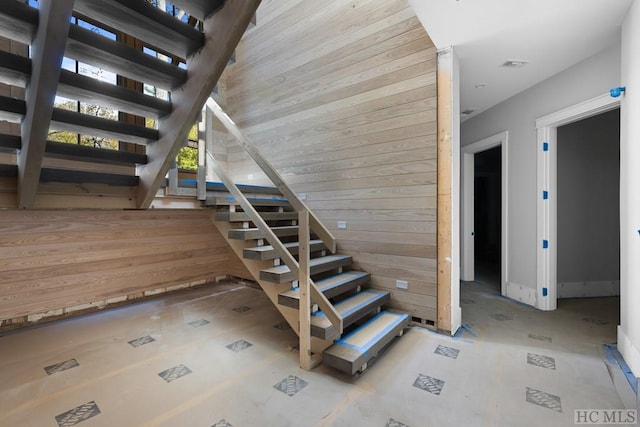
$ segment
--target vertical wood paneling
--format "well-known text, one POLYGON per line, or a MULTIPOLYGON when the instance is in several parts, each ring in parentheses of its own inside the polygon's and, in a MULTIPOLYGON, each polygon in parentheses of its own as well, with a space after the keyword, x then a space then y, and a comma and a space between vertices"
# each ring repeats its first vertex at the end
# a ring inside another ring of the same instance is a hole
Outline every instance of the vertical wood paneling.
MULTIPOLYGON (((436 109, 436 53, 433 45, 406 0, 338 0, 329 2, 303 1, 265 1, 258 10, 256 27, 249 30, 238 48, 237 61, 228 71, 224 95, 229 114, 297 192, 305 193, 308 205, 337 237, 339 251, 353 255, 356 267, 371 272, 373 287, 392 290, 392 305, 422 319, 436 321, 436 174, 437 170, 436 109), (408 280, 409 290, 396 289, 396 280, 408 280), (347 221, 347 229, 337 229, 337 221, 347 221)), ((233 143, 227 150, 228 170, 238 182, 261 183, 255 166, 233 143)))
POLYGON ((0 320, 53 311, 86 304, 116 300, 124 296, 143 295, 145 291, 155 291, 187 284, 213 282, 217 276, 228 275, 248 277, 248 273, 211 222, 212 211, 201 210, 183 211, 160 210, 138 211, 13 211, 0 212, 0 320))

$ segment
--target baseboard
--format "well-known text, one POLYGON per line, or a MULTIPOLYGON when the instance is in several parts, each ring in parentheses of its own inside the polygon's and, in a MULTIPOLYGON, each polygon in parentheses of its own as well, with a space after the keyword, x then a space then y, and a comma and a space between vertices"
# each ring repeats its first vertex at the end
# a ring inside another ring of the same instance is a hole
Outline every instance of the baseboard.
POLYGON ((593 297, 618 296, 620 295, 620 280, 611 280, 607 281, 595 281, 573 282, 557 282, 557 294, 558 298, 593 297))
POLYGON ((534 307, 536 307, 537 300, 536 297, 536 289, 531 288, 524 285, 517 284, 512 282, 506 282, 506 297, 534 307))

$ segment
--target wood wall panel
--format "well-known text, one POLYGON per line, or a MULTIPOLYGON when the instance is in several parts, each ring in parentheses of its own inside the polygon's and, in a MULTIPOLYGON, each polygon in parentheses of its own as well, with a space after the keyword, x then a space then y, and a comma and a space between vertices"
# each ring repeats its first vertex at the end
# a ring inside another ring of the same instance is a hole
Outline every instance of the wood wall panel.
POLYGON ((215 282, 216 277, 228 275, 249 278, 248 273, 210 221, 211 210, 86 211, 29 211, 7 210, 0 213, 0 321, 60 310, 80 305, 106 301, 186 284, 215 282))
MULTIPOLYGON (((436 321, 436 184, 437 162, 436 89, 436 50, 406 0, 337 0, 330 2, 303 0, 280 1, 266 0, 257 12, 257 26, 247 32, 237 51, 237 61, 226 74, 224 97, 229 115, 242 128, 295 191, 306 193, 306 202, 337 238, 339 251, 354 256, 354 267, 371 272, 373 287, 392 291, 392 305, 424 320, 436 321), (409 281, 409 290, 396 289, 396 279, 409 281), (336 228, 339 220, 347 221, 347 230, 336 228)), ((230 174, 240 183, 265 184, 252 161, 233 143, 227 146, 227 166, 230 174)))

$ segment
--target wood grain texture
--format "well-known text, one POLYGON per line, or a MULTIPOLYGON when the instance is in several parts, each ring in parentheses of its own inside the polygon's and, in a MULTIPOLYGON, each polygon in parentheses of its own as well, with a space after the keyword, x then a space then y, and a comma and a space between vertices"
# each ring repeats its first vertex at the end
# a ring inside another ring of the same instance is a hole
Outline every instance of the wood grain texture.
MULTIPOLYGON (((247 33, 238 47, 237 62, 226 76, 219 96, 224 99, 230 115, 296 192, 306 194, 305 202, 337 239, 339 251, 353 256, 355 267, 371 272, 373 287, 393 291, 391 305, 421 319, 436 321, 436 217, 437 197, 436 50, 406 0, 339 0, 321 3, 306 0, 286 1, 263 1, 257 13, 257 25, 247 33), (409 291, 395 289, 395 280, 409 280, 409 291), (337 229, 337 221, 347 221, 347 229, 337 229)), ((226 146, 227 169, 239 183, 266 184, 254 163, 232 143, 226 146)))
POLYGON ((248 278, 249 274, 213 225, 206 210, 91 211, 40 211, 9 210, 0 212, 0 320, 41 313, 177 285, 201 281, 213 282, 217 276, 232 275, 248 278))

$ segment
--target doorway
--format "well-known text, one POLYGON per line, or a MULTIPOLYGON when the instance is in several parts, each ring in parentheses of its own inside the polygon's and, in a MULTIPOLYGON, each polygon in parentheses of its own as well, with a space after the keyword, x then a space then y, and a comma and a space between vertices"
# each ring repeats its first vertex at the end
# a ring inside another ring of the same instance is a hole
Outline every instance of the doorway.
POLYGON ((557 223, 557 145, 558 127, 568 124, 619 108, 620 104, 620 98, 612 98, 608 93, 600 96, 547 115, 536 120, 538 152, 537 163, 537 235, 538 239, 537 260, 537 289, 536 308, 543 310, 555 310, 557 306, 558 289, 557 284, 557 258, 558 254, 557 223))
POLYGON ((619 296, 620 290, 620 109, 610 111, 559 127, 557 134, 557 298, 569 298, 619 296))
POLYGON ((507 226, 507 206, 508 170, 507 166, 508 144, 508 132, 503 132, 462 147, 462 198, 461 215, 462 219, 461 242, 461 281, 481 281, 494 284, 494 289, 502 295, 506 295, 508 245, 507 226))

